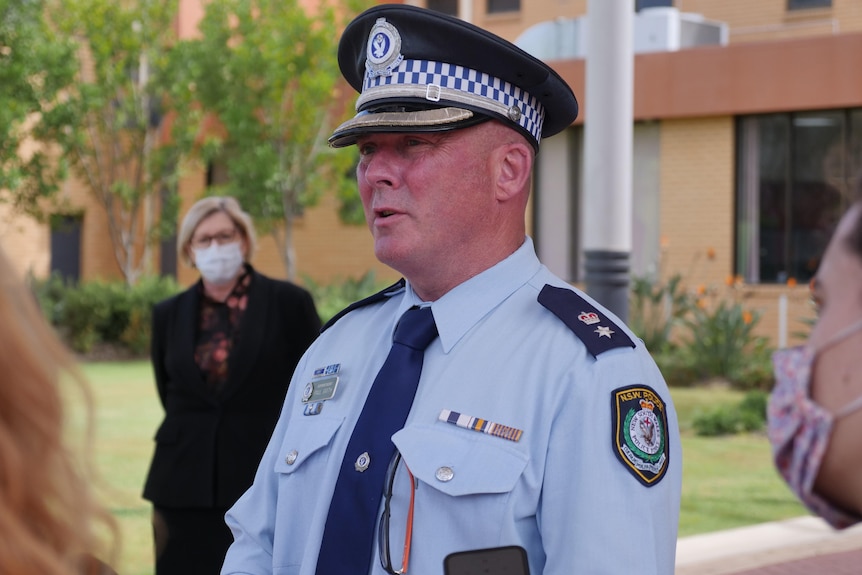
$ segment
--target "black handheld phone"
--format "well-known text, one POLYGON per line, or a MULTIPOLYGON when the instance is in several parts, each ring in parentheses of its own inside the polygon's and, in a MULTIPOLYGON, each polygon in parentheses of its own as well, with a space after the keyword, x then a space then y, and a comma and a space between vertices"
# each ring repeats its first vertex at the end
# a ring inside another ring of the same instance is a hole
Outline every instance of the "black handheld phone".
POLYGON ((452 553, 444 558, 444 575, 529 575, 529 566, 525 549, 519 546, 500 547, 474 550, 452 553))

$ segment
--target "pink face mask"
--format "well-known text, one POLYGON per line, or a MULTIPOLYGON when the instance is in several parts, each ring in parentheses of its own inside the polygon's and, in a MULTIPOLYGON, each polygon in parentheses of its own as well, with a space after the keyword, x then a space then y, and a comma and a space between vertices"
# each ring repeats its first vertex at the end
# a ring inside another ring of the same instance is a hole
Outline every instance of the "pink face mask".
POLYGON ((807 345, 776 351, 773 355, 773 363, 776 382, 768 403, 768 434, 776 467, 797 497, 812 511, 836 528, 843 528, 858 522, 862 519, 835 506, 812 491, 831 433, 834 421, 862 408, 862 396, 856 399, 834 414, 815 402, 810 395, 812 365, 816 354, 844 339, 862 328, 860 320, 837 334, 817 350, 807 345))

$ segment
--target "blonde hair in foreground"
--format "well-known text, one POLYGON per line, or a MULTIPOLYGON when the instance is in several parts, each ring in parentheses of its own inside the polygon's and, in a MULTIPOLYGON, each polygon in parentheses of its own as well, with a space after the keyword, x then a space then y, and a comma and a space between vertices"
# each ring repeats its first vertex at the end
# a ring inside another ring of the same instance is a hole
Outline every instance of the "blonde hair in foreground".
POLYGON ((92 489, 93 471, 90 464, 92 401, 85 381, 74 361, 42 316, 31 293, 18 279, 5 254, 0 250, 0 390, 0 573, 19 575, 73 575, 103 573, 95 558, 112 563, 118 537, 115 519, 97 502, 92 489), (71 385, 83 397, 87 430, 83 435, 83 450, 75 451, 68 446, 67 421, 61 385, 71 385))

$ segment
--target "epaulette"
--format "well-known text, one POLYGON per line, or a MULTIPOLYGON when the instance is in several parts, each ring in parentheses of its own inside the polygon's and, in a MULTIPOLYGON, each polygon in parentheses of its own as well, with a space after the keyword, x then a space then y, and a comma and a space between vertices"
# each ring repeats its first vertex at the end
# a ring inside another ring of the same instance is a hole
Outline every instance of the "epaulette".
POLYGON ((589 352, 595 357, 606 351, 621 347, 636 347, 630 337, 604 314, 574 291, 545 284, 538 297, 538 302, 553 313, 569 327, 584 344, 589 352))
POLYGON ((336 314, 321 328, 320 333, 322 333, 330 327, 341 318, 345 315, 356 309, 384 300, 405 287, 406 283, 404 277, 395 283, 372 295, 351 304, 347 307, 336 314))

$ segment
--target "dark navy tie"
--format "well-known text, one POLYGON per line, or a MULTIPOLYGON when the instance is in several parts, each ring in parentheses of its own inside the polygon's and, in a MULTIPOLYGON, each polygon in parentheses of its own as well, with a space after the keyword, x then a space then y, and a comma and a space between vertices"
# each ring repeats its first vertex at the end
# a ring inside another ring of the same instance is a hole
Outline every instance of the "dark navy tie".
POLYGON ((386 471, 396 449, 390 437, 403 427, 415 395, 427 346, 437 337, 438 333, 430 307, 409 309, 401 318, 394 334, 392 347, 372 386, 348 444, 339 473, 326 522, 315 575, 365 575, 369 570, 378 511, 382 495, 386 471))

